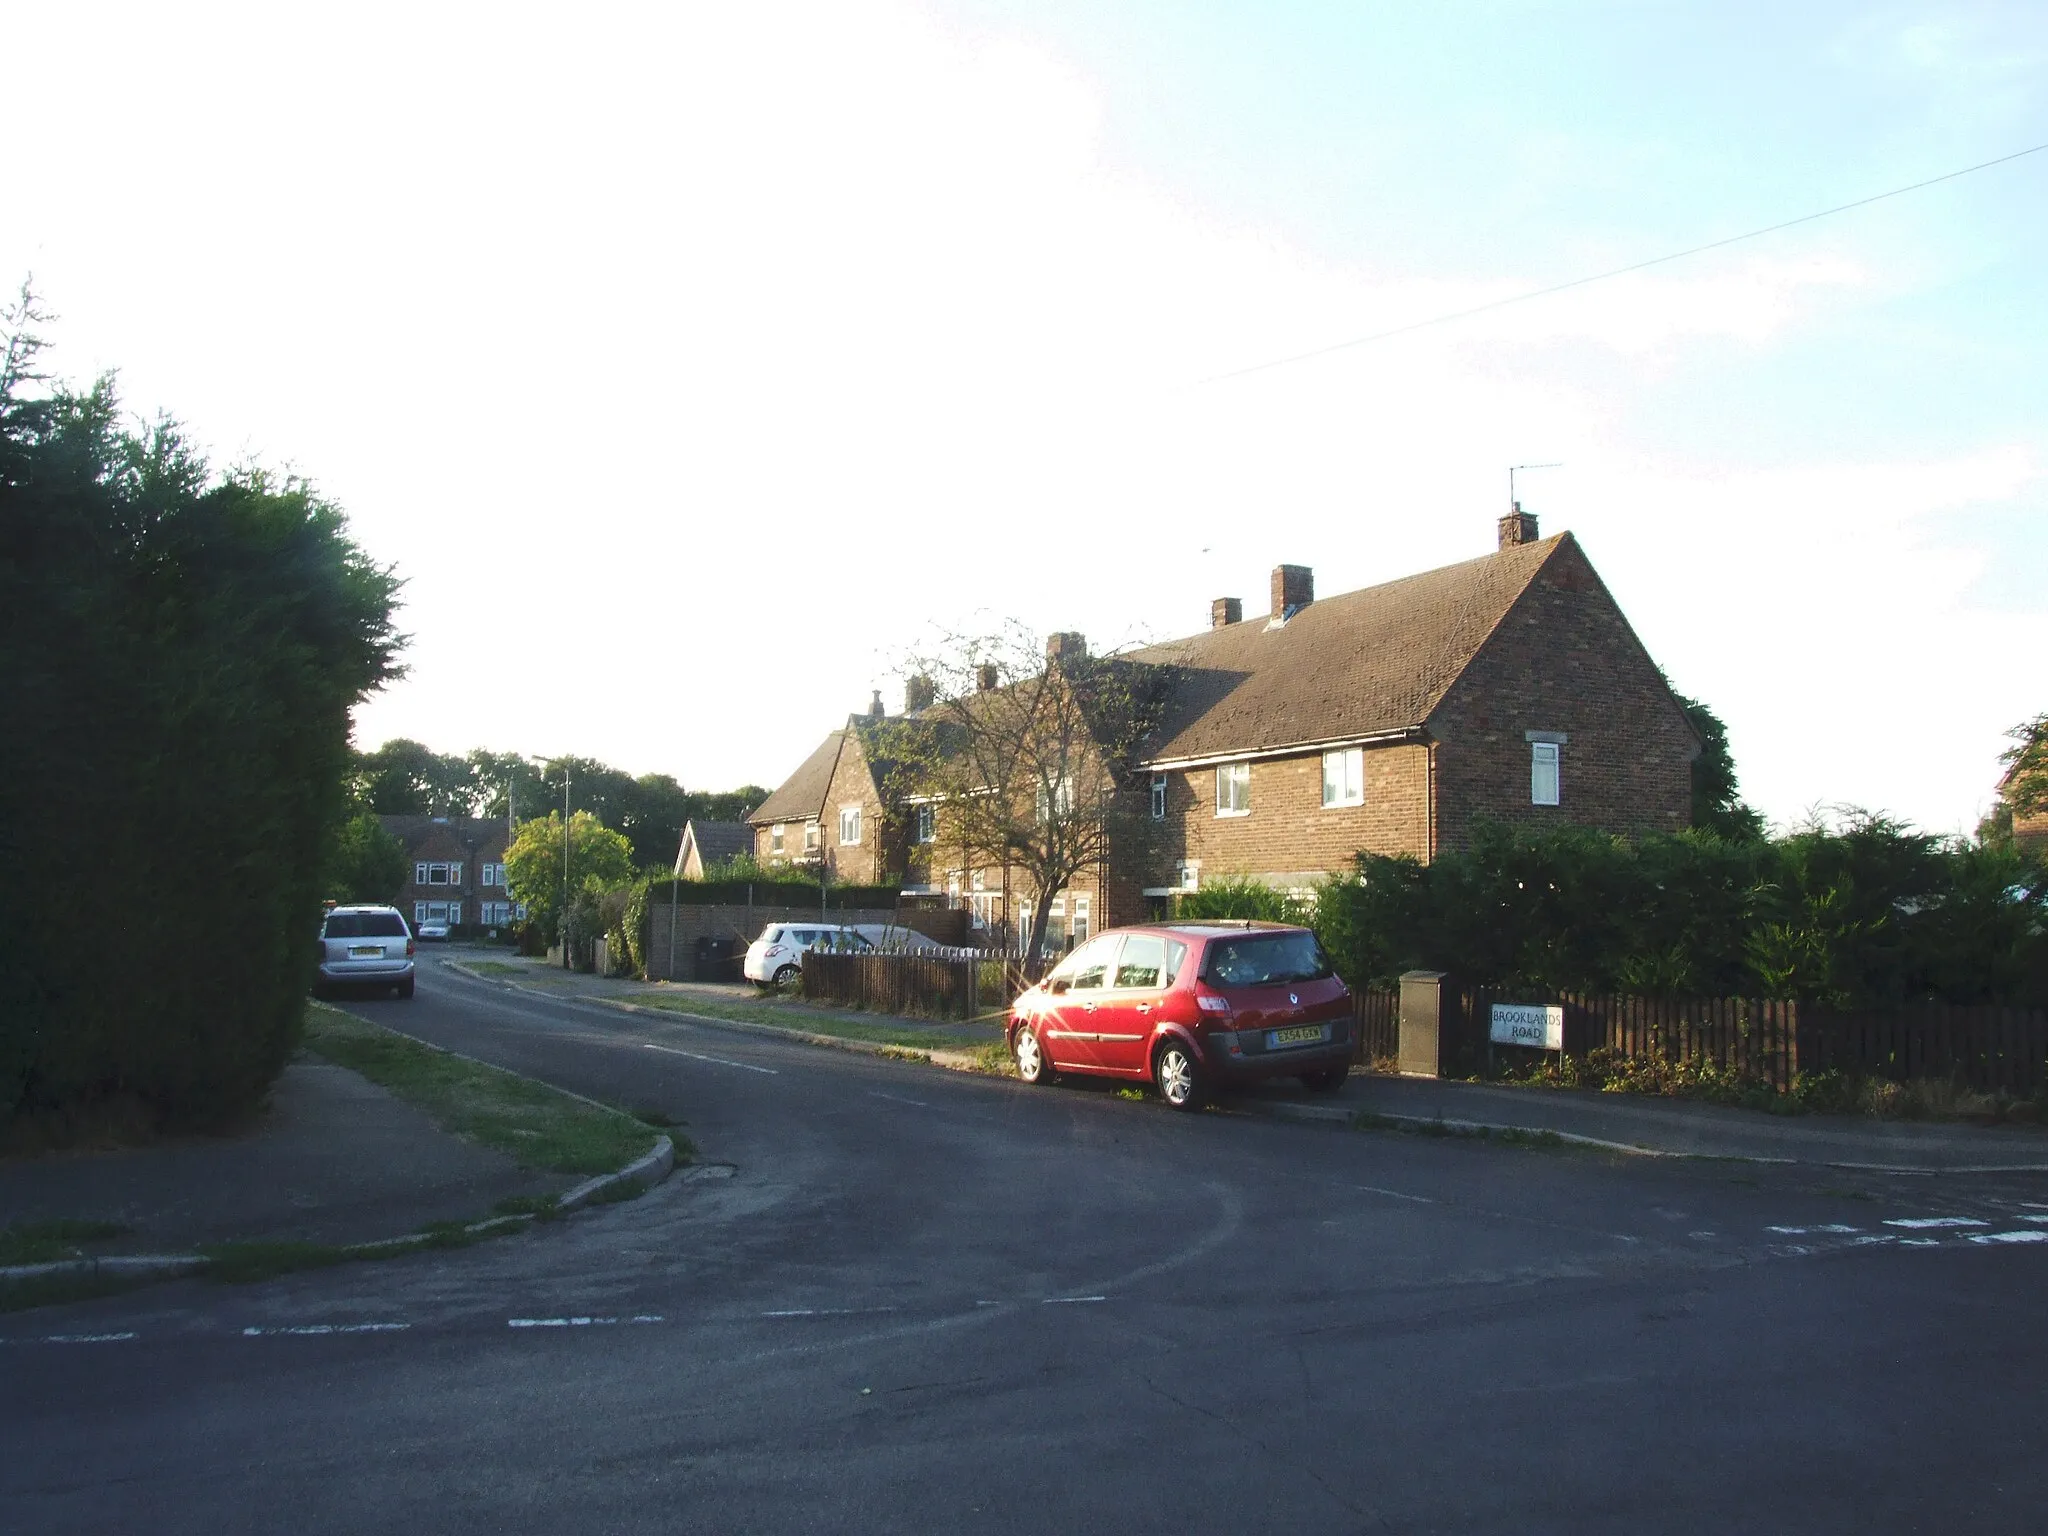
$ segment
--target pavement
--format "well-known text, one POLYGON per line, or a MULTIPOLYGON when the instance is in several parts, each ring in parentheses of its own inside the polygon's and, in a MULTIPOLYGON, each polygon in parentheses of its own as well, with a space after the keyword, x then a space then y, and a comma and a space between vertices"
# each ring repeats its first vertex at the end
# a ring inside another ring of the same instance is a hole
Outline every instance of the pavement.
POLYGON ((1486 1140, 1293 1125, 1234 1108, 1185 1116, 1089 1082, 1044 1087, 482 984, 433 963, 413 1004, 353 1004, 440 1044, 599 1098, 642 1105, 684 1122, 700 1160, 642 1197, 490 1243, 231 1286, 184 1281, 0 1319, 0 1506, 22 1530, 557 1532, 724 1531, 1687 1533, 2037 1531, 2048 1456, 2038 1413, 2048 1334, 2048 1175, 1943 1176, 1557 1151, 1486 1140))
MULTIPOLYGON (((1233 1106, 1293 1119, 1347 1121, 1363 1115, 1414 1127, 1469 1131, 1519 1131, 1645 1155, 1707 1158, 1912 1172, 2048 1172, 2048 1128, 1905 1122, 1812 1114, 1784 1115, 1673 1098, 1409 1078, 1359 1072, 1334 1096, 1311 1096, 1289 1078, 1232 1097, 1233 1106)), ((482 958, 517 965, 524 974, 494 978, 506 984, 602 1004, 640 1006, 657 997, 663 1010, 685 1011, 692 996, 718 1003, 744 1001, 782 1015, 770 1026, 800 1033, 822 1018, 884 1023, 910 1031, 974 1032, 977 1028, 763 999, 749 984, 648 983, 567 972, 538 961, 457 948, 438 957, 463 968, 482 958)), ((934 1057, 958 1066, 968 1061, 937 1050, 934 1057)), ((983 1026, 989 1040, 1001 1038, 1000 1027, 983 1026)))
MULTIPOLYGON (((559 1193, 577 1182, 574 1177, 524 1169, 508 1156, 443 1132, 429 1117, 348 1069, 303 1057, 287 1066, 256 1126, 238 1135, 179 1139, 142 1148, 52 1154, 0 1161, 0 1225, 56 1219, 102 1220, 125 1225, 125 1234, 90 1245, 93 1254, 176 1253, 224 1240, 293 1240, 337 1244, 374 1241, 412 1232, 429 1223, 478 1219, 505 1197, 559 1193)), ((390 1002, 369 1015, 402 1028, 406 1003, 390 1002)))

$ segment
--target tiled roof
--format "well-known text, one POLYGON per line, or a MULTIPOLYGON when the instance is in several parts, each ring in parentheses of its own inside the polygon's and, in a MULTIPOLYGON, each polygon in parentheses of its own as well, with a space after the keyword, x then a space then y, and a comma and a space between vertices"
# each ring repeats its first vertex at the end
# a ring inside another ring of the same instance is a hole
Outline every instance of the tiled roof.
POLYGON ((685 839, 693 841, 701 859, 706 862, 729 859, 742 853, 751 853, 754 846, 753 834, 748 824, 741 822, 719 822, 692 820, 685 825, 685 839))
POLYGON ((844 729, 832 731, 808 759, 747 818, 750 825, 822 818, 824 802, 837 762, 844 734, 844 729))
POLYGON ((383 828, 406 846, 409 855, 417 857, 430 852, 436 844, 450 853, 471 848, 480 855, 494 855, 504 848, 508 840, 506 820, 501 817, 436 817, 425 815, 380 815, 378 819, 383 828))
POLYGON ((1346 594, 1317 599, 1274 630, 1266 614, 1133 653, 1134 660, 1176 665, 1182 670, 1159 731, 1142 755, 1151 762, 1170 762, 1370 736, 1420 726, 1548 559, 1572 535, 1565 533, 1476 559, 1346 594))

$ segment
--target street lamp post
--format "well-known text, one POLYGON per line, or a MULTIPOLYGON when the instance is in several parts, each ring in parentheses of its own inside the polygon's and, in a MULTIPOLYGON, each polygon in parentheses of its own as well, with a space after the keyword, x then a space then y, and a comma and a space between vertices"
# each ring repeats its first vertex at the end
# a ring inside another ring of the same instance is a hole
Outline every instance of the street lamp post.
MULTIPOLYGON (((561 945, 565 970, 573 969, 568 925, 570 877, 570 777, 567 760, 554 760, 562 768, 563 784, 563 861, 562 892, 558 915, 558 937, 561 945)), ((543 782, 551 763, 546 759, 538 759, 543 782)))

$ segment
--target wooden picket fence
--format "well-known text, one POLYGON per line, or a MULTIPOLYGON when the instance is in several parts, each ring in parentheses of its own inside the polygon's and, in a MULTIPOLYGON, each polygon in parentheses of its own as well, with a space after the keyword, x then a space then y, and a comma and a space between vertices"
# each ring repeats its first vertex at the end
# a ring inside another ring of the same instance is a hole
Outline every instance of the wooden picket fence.
POLYGON ((881 1012, 933 1018, 971 1019, 1004 1005, 1025 987, 1021 963, 1013 957, 966 948, 912 953, 867 952, 859 953, 809 952, 802 958, 801 995, 806 999, 881 1012))

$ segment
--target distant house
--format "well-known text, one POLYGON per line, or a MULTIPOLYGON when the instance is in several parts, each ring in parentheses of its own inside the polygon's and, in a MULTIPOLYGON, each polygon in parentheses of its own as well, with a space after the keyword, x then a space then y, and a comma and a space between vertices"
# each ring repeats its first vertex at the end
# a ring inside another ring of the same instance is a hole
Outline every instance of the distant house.
MULTIPOLYGON (((1309 568, 1284 564, 1273 571, 1268 612, 1245 619, 1239 599, 1215 599, 1207 631, 1126 656, 1120 666, 1155 667, 1167 694, 1161 723, 1128 766, 1126 827, 1100 867, 1056 896, 1050 912, 1061 942, 1162 912, 1172 897, 1228 876, 1299 889, 1347 865, 1359 850, 1428 860, 1467 843, 1480 819, 1542 827, 1573 824, 1632 834, 1682 829, 1690 821, 1691 763, 1701 746, 1665 680, 1571 533, 1539 539, 1536 518, 1518 508, 1500 521, 1494 554, 1319 601, 1309 568)), ((864 739, 882 716, 880 698, 836 732, 751 817, 758 855, 883 876, 910 868, 917 842, 944 848, 944 805, 882 807, 864 739), (919 830, 894 848, 867 828, 884 823, 919 830)), ((950 905, 971 907, 983 926, 1013 929, 1037 898, 1011 869, 936 870, 950 905)), ((1064 633, 1048 642, 1049 661, 1087 677, 1084 638, 1064 633)))
POLYGON ((744 853, 753 854, 755 841, 753 830, 746 822, 713 822, 692 820, 684 826, 675 868, 681 878, 703 880, 706 865, 724 862, 744 853))
POLYGON ((507 926, 525 916, 523 905, 512 901, 507 886, 504 861, 509 839, 506 819, 490 818, 385 815, 378 818, 383 827, 407 847, 408 877, 397 902, 416 928, 423 923, 446 923, 451 930, 484 931, 507 926))
MULTIPOLYGON (((2048 810, 2025 812, 2013 810, 2011 814, 2011 827, 2014 840, 2020 848, 2032 852, 2048 852, 2048 810)), ((1998 790, 2001 801, 2009 801, 2015 778, 2019 771, 2017 764, 2000 778, 1998 790)))

